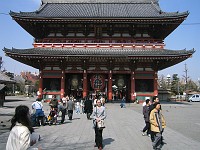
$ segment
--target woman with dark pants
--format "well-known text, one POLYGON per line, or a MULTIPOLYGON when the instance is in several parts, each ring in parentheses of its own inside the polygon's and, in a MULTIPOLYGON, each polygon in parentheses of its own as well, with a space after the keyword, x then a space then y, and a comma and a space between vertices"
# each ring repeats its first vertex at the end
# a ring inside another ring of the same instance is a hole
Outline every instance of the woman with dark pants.
POLYGON ((105 107, 101 105, 101 101, 98 99, 96 103, 97 103, 95 109, 94 107, 92 115, 94 127, 95 133, 95 147, 98 147, 99 150, 102 150, 103 146, 102 142, 103 140, 102 135, 103 129, 99 129, 97 126, 97 122, 98 122, 105 119, 106 118, 106 114, 105 107))

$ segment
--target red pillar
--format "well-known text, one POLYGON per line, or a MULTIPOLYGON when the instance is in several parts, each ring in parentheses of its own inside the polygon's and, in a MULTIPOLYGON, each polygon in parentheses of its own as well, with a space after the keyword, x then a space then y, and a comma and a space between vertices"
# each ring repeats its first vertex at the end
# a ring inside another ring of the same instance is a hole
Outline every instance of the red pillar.
POLYGON ((135 74, 133 70, 131 73, 131 93, 130 91, 131 96, 129 97, 131 97, 131 101, 134 101, 136 97, 134 96, 136 96, 135 89, 135 74))
POLYGON ((158 79, 157 71, 155 71, 154 76, 154 96, 157 96, 158 94, 158 81, 157 83, 158 79))
POLYGON ((108 100, 112 100, 112 72, 110 69, 108 76, 108 100))
POLYGON ((39 75, 39 89, 38 98, 42 98, 43 86, 43 74, 42 70, 40 70, 39 75))
POLYGON ((88 71, 84 70, 83 75, 83 98, 87 96, 87 90, 88 92, 87 86, 87 82, 88 84, 87 79, 87 72, 88 71))
POLYGON ((63 98, 65 93, 65 70, 62 70, 61 81, 61 98, 63 98))

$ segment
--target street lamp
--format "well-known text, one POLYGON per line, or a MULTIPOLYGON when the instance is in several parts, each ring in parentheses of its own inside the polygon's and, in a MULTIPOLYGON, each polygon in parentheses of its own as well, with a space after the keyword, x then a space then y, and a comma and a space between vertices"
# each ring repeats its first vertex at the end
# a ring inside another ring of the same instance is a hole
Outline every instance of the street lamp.
POLYGON ((200 78, 198 78, 199 88, 200 91, 200 78))

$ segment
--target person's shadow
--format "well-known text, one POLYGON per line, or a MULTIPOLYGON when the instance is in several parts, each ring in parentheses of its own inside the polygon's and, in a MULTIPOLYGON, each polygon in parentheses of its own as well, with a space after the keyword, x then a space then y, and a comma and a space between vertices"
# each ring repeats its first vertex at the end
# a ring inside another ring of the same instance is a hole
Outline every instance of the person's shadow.
POLYGON ((110 138, 105 138, 107 139, 103 139, 103 145, 107 145, 111 144, 112 141, 113 143, 114 139, 110 138))

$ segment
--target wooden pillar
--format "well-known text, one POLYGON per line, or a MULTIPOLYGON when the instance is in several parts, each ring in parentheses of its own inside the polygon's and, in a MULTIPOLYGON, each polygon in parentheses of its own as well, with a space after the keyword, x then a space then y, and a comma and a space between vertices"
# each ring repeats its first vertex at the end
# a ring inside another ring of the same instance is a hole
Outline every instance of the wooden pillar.
POLYGON ((108 76, 108 100, 111 101, 112 99, 112 72, 110 69, 108 76))
POLYGON ((61 78, 61 98, 63 98, 65 94, 65 70, 63 68, 61 78))
POLYGON ((43 74, 42 70, 40 70, 39 75, 39 92, 36 94, 38 94, 38 98, 42 98, 43 86, 43 74))
POLYGON ((129 97, 131 97, 131 101, 135 101, 136 97, 135 88, 135 73, 133 70, 131 73, 131 93, 130 91, 131 96, 129 97))
POLYGON ((87 76, 87 72, 88 71, 84 70, 83 75, 83 98, 87 96, 88 87, 87 84, 88 86, 87 76))
POLYGON ((154 96, 158 96, 158 78, 157 71, 155 71, 154 76, 154 96))

